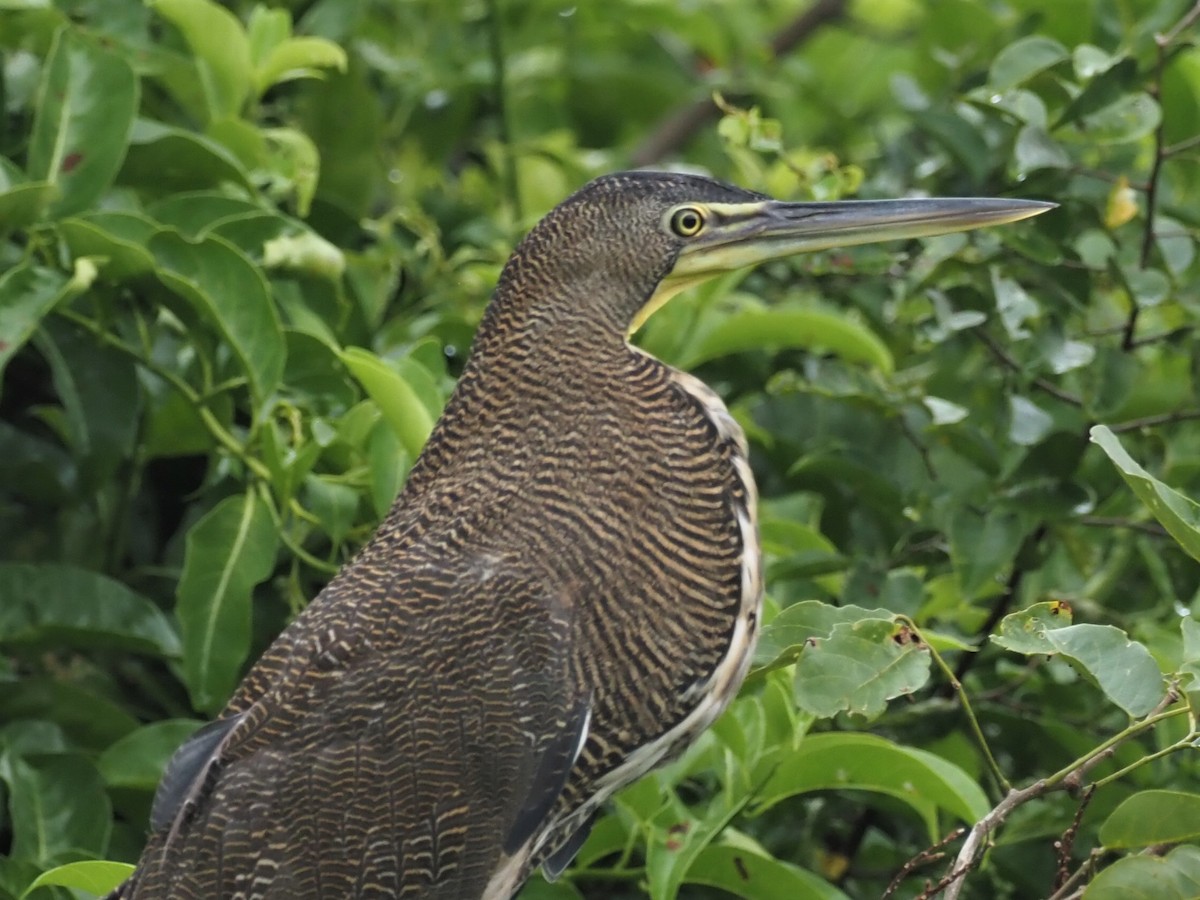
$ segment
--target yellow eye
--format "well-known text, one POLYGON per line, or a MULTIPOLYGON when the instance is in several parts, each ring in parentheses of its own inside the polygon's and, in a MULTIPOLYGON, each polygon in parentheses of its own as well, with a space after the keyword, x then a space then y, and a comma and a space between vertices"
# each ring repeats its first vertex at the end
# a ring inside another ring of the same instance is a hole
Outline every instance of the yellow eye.
POLYGON ((705 218, 703 213, 700 209, 693 207, 682 207, 674 212, 670 219, 670 228, 678 236, 687 238, 697 235, 703 228, 705 224, 705 218))

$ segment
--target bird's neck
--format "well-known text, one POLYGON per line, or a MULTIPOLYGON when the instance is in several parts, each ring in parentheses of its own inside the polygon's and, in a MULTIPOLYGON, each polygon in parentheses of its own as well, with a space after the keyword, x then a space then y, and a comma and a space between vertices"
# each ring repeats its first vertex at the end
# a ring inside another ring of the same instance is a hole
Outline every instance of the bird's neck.
POLYGON ((453 496, 455 483, 474 486, 477 502, 497 502, 478 497, 478 485, 486 485, 499 496, 508 488, 518 489, 527 462, 551 451, 567 432, 583 433, 586 441, 602 442, 635 399, 645 367, 662 365, 630 348, 618 326, 555 310, 543 293, 540 308, 529 310, 521 293, 506 294, 503 282, 483 319, 462 376, 411 475, 392 515, 403 517, 402 509, 431 509, 439 497, 453 496))

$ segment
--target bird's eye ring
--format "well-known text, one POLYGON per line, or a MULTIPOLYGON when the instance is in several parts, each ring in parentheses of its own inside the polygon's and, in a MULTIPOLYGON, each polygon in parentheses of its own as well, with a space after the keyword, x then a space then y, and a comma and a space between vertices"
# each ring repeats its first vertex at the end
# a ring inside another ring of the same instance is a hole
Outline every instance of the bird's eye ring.
POLYGON ((687 238, 696 236, 703 228, 705 224, 704 214, 698 208, 687 206, 677 210, 671 215, 669 224, 672 231, 678 236, 687 238))

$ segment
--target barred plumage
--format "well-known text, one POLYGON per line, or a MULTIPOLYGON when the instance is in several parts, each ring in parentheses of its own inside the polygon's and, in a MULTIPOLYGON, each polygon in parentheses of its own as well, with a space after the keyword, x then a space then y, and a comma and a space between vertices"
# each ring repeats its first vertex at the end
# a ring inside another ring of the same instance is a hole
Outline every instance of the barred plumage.
MULTIPOLYGON (((597 808, 618 788, 686 747, 728 704, 745 675, 756 632, 762 590, 753 483, 741 430, 712 390, 630 346, 631 324, 682 286, 730 267, 796 251, 795 241, 837 212, 831 205, 782 204, 711 180, 681 175, 626 173, 597 180, 560 205, 525 238, 505 268, 460 381, 399 499, 372 540, 262 656, 218 719, 176 754, 156 800, 150 839, 134 877, 114 896, 178 900, 360 898, 507 899, 539 863, 557 875, 575 853, 597 808)), ((952 222, 893 206, 871 212, 888 236, 944 231, 1031 215, 1018 201, 952 201, 970 205, 952 222)))

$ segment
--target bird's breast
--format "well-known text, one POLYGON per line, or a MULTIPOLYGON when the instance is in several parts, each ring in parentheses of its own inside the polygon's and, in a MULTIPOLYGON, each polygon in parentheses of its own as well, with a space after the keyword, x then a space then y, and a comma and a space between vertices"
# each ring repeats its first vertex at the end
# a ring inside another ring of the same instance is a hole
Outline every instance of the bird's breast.
MULTIPOLYGON (((621 787, 685 749, 732 700, 748 668, 758 628, 762 592, 761 561, 756 514, 757 491, 748 463, 744 433, 718 396, 699 380, 635 351, 636 366, 627 383, 632 389, 624 426, 606 453, 619 455, 623 467, 609 488, 593 486, 592 533, 611 537, 589 552, 591 572, 577 583, 577 665, 580 679, 595 697, 591 731, 558 811, 559 827, 542 834, 542 854, 621 787)), ((572 550, 564 546, 559 557, 565 562, 572 550)))

